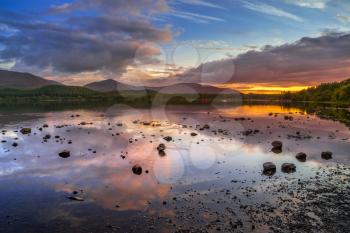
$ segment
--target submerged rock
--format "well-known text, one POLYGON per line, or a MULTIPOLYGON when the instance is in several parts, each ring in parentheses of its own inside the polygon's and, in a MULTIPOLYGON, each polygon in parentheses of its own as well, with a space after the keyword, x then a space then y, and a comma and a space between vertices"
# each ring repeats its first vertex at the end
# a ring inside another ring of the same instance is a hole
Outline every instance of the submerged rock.
POLYGON ((32 128, 22 128, 20 131, 21 133, 25 135, 26 134, 30 134, 32 130, 30 129, 32 128))
POLYGON ((301 162, 305 162, 306 160, 307 155, 305 153, 301 152, 296 155, 296 159, 301 162))
POLYGON ((296 166, 292 163, 284 163, 281 168, 282 172, 287 173, 292 173, 296 171, 296 166))
POLYGON ((63 158, 67 158, 70 157, 70 151, 65 150, 61 152, 60 151, 59 156, 63 158))
POLYGON ((275 174, 276 170, 276 165, 274 163, 270 162, 267 162, 263 164, 263 173, 264 175, 273 176, 271 175, 275 174))
POLYGON ((333 153, 328 151, 324 152, 322 152, 321 155, 322 159, 327 160, 333 159, 332 158, 333 153))
POLYGON ((139 165, 134 165, 132 168, 133 173, 136 175, 141 175, 142 173, 142 167, 139 165))

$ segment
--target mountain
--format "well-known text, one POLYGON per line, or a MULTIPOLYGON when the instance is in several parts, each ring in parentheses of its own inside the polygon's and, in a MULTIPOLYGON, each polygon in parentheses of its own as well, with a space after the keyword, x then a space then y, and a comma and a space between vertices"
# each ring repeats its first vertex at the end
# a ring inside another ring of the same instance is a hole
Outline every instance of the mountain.
POLYGON ((146 89, 142 87, 133 86, 122 83, 119 82, 112 79, 108 79, 106 80, 100 81, 91 83, 84 86, 86 88, 97 91, 102 92, 123 91, 138 90, 142 90, 146 89))
POLYGON ((212 86, 193 83, 186 83, 176 84, 168 86, 158 87, 141 87, 124 84, 111 79, 95 82, 85 85, 86 88, 97 91, 104 92, 119 91, 142 90, 150 90, 158 92, 165 94, 190 94, 194 93, 213 94, 218 94, 222 93, 229 94, 238 94, 238 92, 228 89, 220 88, 212 86))
POLYGON ((147 88, 164 94, 189 94, 193 93, 212 94, 238 94, 240 93, 231 89, 220 88, 218 87, 208 85, 204 85, 195 83, 179 83, 181 84, 176 84, 168 86, 162 87, 151 87, 147 88))
POLYGON ((0 70, 0 87, 5 88, 27 89, 33 89, 51 85, 62 85, 60 83, 42 78, 28 73, 15 72, 13 71, 0 70))

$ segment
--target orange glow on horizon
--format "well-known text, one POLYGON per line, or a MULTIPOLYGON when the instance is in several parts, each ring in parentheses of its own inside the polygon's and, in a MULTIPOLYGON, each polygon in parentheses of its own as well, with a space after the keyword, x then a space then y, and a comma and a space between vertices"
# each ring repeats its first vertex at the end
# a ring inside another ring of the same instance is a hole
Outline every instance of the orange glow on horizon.
POLYGON ((218 86, 216 87, 233 89, 239 91, 244 94, 250 94, 248 93, 257 94, 280 94, 280 93, 289 91, 290 92, 297 92, 308 88, 312 86, 291 86, 287 87, 281 86, 258 85, 251 84, 247 85, 235 84, 223 84, 221 85, 215 85, 218 86))

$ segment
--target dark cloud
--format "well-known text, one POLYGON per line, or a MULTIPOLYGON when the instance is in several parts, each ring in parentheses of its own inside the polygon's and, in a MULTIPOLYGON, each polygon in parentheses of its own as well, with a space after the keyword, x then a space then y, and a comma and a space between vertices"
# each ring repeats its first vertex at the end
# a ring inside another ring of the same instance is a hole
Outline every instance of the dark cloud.
POLYGON ((44 17, 33 18, 29 20, 19 15, 15 17, 7 17, 10 13, 0 16, 0 23, 16 31, 10 35, 0 35, 0 43, 5 48, 0 51, 0 60, 14 60, 24 66, 45 69, 50 68, 54 71, 69 73, 73 73, 89 71, 105 70, 120 74, 124 72, 127 66, 132 65, 136 62, 146 63, 151 62, 156 62, 155 56, 161 53, 156 45, 171 41, 172 34, 171 29, 166 26, 159 27, 151 23, 149 15, 146 15, 142 12, 165 11, 167 6, 165 2, 161 0, 122 1, 102 0, 79 0, 71 4, 67 4, 52 7, 44 17), (85 14, 78 13, 86 10, 85 14), (109 14, 110 10, 114 14, 109 14), (56 20, 51 20, 53 16, 56 20))
POLYGON ((233 59, 229 59, 211 62, 203 64, 197 68, 189 70, 183 74, 171 77, 173 82, 200 82, 216 84, 219 83, 255 83, 268 84, 289 85, 293 84, 298 85, 310 85, 322 82, 337 81, 350 77, 350 34, 332 33, 316 38, 304 38, 294 43, 275 47, 271 46, 266 46, 260 51, 250 51, 240 55, 233 59), (232 67, 234 63, 234 70, 232 67))

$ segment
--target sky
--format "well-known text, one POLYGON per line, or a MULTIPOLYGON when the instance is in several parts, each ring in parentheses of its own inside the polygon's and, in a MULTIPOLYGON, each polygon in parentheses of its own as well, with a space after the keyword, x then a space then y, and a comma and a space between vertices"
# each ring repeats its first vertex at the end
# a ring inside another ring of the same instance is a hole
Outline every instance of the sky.
POLYGON ((47 0, 0 0, 0 68, 31 73, 69 85, 83 85, 93 81, 112 79, 130 84, 142 86, 159 86, 187 82, 201 83, 236 89, 244 92, 271 93, 286 90, 296 91, 306 87, 325 82, 341 81, 350 77, 350 0, 223 0, 219 1, 201 0, 47 0))

